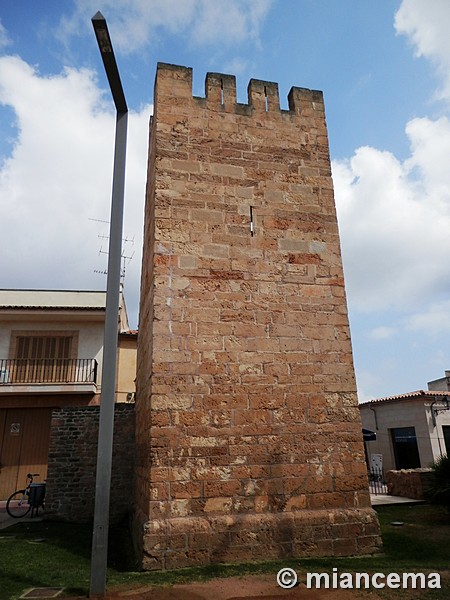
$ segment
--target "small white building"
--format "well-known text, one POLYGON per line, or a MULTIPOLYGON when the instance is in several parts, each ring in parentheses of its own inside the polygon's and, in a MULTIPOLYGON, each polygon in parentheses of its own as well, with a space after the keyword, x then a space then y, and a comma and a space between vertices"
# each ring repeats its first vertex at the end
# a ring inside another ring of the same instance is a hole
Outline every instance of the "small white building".
MULTIPOLYGON (((429 389, 416 391, 371 401, 360 404, 360 409, 363 427, 376 433, 376 440, 366 442, 367 457, 370 464, 381 464, 384 472, 394 469, 404 469, 429 467, 431 463, 441 455, 450 454, 450 391, 445 389, 429 389)), ((430 381, 429 388, 434 383, 430 381)))
MULTIPOLYGON (((0 290, 0 500, 4 499, 20 485, 25 483, 26 473, 31 472, 40 473, 41 480, 46 478, 51 417, 53 409, 68 406, 85 406, 99 403, 102 365, 105 313, 106 309, 106 291, 0 290)), ((117 399, 125 400, 134 396, 134 373, 128 383, 122 374, 117 399)), ((118 335, 129 330, 123 294, 121 294, 118 322, 118 335)))

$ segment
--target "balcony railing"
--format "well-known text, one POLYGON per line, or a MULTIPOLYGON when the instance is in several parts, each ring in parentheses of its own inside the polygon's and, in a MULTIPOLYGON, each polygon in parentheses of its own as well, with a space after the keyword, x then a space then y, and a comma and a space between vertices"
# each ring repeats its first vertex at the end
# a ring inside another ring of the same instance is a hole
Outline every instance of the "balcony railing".
POLYGON ((0 359, 0 385, 23 384, 54 383, 97 383, 97 361, 94 359, 0 359))

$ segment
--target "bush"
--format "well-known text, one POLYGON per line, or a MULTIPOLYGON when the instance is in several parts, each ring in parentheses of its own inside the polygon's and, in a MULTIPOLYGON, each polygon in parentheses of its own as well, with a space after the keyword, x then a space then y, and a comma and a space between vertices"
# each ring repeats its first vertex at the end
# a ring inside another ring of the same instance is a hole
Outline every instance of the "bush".
POLYGON ((431 464, 432 473, 430 480, 430 484, 425 493, 425 499, 432 503, 446 506, 450 513, 450 456, 446 455, 442 455, 431 464))

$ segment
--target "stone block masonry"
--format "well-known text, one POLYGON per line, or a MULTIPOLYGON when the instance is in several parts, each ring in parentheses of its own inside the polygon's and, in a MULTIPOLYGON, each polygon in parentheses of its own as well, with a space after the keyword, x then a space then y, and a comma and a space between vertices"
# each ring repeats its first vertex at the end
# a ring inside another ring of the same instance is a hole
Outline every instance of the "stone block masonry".
POLYGON ((147 197, 145 214, 136 410, 137 480, 134 536, 144 569, 164 569, 215 563, 298 556, 347 555, 373 552, 380 547, 378 522, 370 504, 352 356, 322 92, 292 87, 288 110, 280 110, 277 84, 252 79, 248 89, 248 104, 237 103, 235 77, 208 73, 205 98, 192 97, 192 69, 159 63, 155 85, 154 114, 151 121, 147 197))

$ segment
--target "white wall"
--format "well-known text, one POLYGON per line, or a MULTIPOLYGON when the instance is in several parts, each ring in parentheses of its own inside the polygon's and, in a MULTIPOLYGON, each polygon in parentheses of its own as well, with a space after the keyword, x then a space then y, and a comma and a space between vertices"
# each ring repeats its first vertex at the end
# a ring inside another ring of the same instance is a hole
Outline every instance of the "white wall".
POLYGON ((375 431, 377 435, 377 441, 367 442, 368 455, 375 453, 383 455, 383 467, 385 471, 396 468, 390 429, 404 427, 415 427, 421 466, 426 468, 433 460, 434 455, 430 438, 430 428, 429 424, 430 410, 425 404, 423 398, 403 398, 397 401, 376 403, 372 405, 360 405, 363 427, 375 431), (375 415, 371 408, 375 409, 378 429, 375 422, 375 415))
POLYGON ((438 458, 442 454, 450 453, 450 451, 446 453, 446 448, 443 433, 443 426, 450 426, 450 409, 445 411, 441 412, 436 415, 436 428, 432 430, 432 440, 433 450, 435 458, 438 458))
POLYGON ((89 358, 96 359, 98 363, 98 372, 97 383, 100 384, 101 380, 102 355, 104 327, 104 320, 94 320, 82 321, 74 319, 72 320, 40 320, 36 319, 30 320, 16 320, 0 321, 0 358, 5 359, 9 358, 10 349, 11 331, 78 331, 78 345, 77 358, 89 358))
MULTIPOLYGON (((395 461, 391 438, 390 429, 397 427, 404 427, 415 426, 419 452, 422 467, 427 467, 437 458, 446 452, 442 426, 450 426, 450 409, 436 414, 436 426, 435 428, 431 414, 433 398, 425 400, 421 398, 403 399, 396 401, 376 403, 372 405, 360 405, 361 415, 363 426, 377 433, 377 440, 366 444, 369 456, 374 453, 383 455, 383 465, 386 470, 395 469, 395 461), (374 413, 370 406, 376 411, 377 419, 374 413), (377 430, 376 420, 378 424, 377 430)), ((438 397, 436 402, 433 406, 438 408, 444 406, 438 397)))

